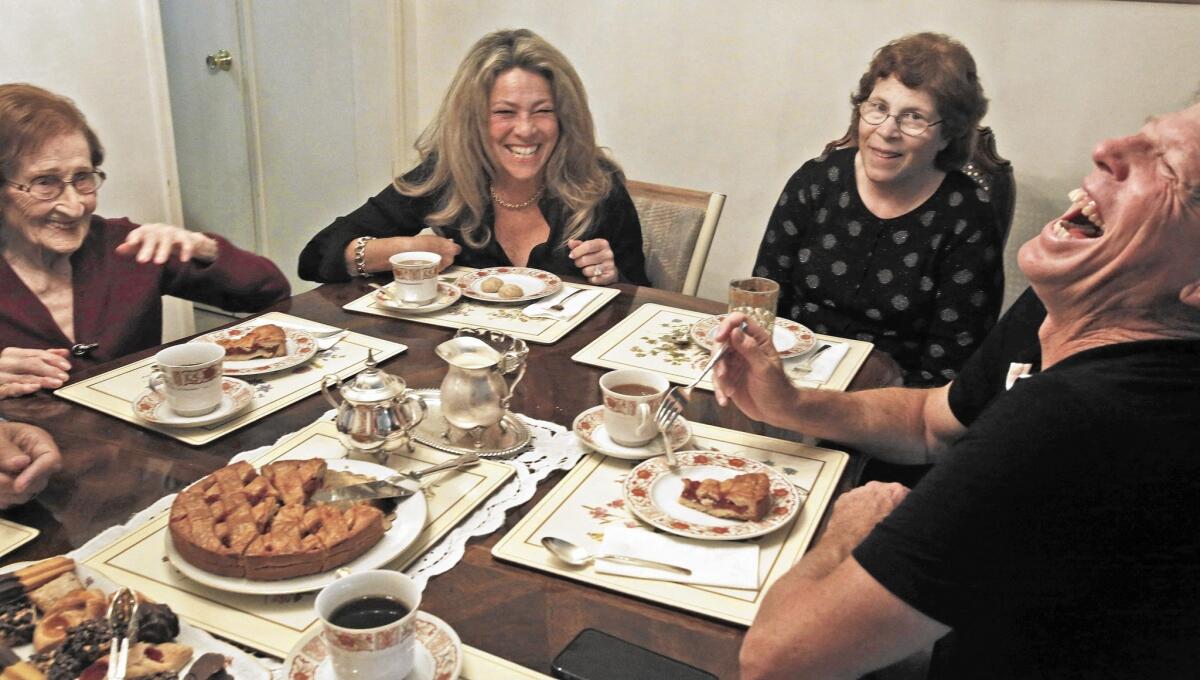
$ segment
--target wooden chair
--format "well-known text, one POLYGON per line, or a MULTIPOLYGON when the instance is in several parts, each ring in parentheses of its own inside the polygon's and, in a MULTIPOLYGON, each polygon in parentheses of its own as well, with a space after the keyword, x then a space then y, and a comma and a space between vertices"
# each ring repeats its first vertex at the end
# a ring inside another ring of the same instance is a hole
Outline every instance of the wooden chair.
MULTIPOLYGON (((1016 196, 1014 175, 1011 162, 999 155, 996 148, 995 135, 990 127, 980 126, 977 131, 976 149, 971 159, 961 168, 990 198, 990 203, 1002 232, 1002 243, 1006 243, 1012 225, 1016 196)), ((853 125, 843 137, 828 144, 823 153, 856 145, 857 131, 853 125)))
POLYGON ((627 180, 626 187, 634 203, 641 223, 647 274, 654 287, 695 296, 706 262, 708 253, 725 200, 725 195, 627 180))

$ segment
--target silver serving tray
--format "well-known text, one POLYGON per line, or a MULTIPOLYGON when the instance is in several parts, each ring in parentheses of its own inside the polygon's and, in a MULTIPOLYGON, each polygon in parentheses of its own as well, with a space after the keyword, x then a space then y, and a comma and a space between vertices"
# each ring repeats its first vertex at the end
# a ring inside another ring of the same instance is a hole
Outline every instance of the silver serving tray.
POLYGON ((506 412, 501 420, 502 428, 498 425, 490 427, 484 434, 481 448, 475 448, 473 436, 467 432, 459 431, 452 435, 452 440, 448 440, 442 435, 450 428, 442 415, 440 389, 427 388, 410 390, 426 402, 427 414, 411 433, 413 439, 428 446, 454 454, 477 453, 481 458, 501 459, 514 457, 529 447, 532 441, 532 435, 528 427, 511 412, 506 412))

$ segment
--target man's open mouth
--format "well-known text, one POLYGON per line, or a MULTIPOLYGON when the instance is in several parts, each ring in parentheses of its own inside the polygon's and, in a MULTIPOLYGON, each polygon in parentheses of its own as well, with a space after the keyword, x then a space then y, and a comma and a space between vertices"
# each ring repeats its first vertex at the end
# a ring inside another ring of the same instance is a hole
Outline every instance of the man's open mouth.
POLYGON ((1098 238, 1103 235, 1105 225, 1104 220, 1095 201, 1091 199, 1083 189, 1075 189, 1068 195, 1073 204, 1068 210, 1056 223, 1054 228, 1056 235, 1062 238, 1098 238))

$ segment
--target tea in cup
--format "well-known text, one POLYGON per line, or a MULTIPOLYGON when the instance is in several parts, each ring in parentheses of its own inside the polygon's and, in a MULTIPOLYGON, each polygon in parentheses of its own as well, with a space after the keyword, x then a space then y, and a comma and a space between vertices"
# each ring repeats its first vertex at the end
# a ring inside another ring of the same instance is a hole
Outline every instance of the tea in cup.
POLYGON ((393 288, 394 297, 404 303, 424 304, 434 301, 437 297, 437 271, 442 257, 436 253, 421 251, 396 253, 389 258, 395 281, 393 288))
POLYGON ((644 445, 658 435, 655 414, 670 386, 666 378, 656 373, 635 369, 621 369, 606 374, 599 381, 603 397, 604 423, 609 436, 617 444, 634 447, 644 445))
POLYGON ((223 362, 226 350, 216 343, 196 342, 178 345, 161 350, 155 356, 155 364, 150 377, 148 387, 164 399, 169 409, 180 416, 190 417, 205 415, 220 407, 222 395, 223 362))
POLYGON ((323 627, 323 634, 334 674, 340 680, 393 680, 407 676, 414 667, 416 636, 415 624, 421 600, 421 591, 411 578, 400 572, 380 570, 355 573, 338 580, 323 589, 315 599, 315 609, 323 627))

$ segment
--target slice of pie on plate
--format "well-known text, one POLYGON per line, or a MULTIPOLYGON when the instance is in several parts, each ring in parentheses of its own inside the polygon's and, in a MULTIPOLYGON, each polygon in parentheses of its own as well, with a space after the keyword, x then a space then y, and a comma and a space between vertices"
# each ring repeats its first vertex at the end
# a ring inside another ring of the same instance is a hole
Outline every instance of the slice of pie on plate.
POLYGON ((759 521, 765 517, 771 503, 770 492, 770 481, 766 474, 758 472, 742 474, 729 479, 719 480, 713 479, 693 480, 685 478, 682 492, 679 499, 680 504, 716 517, 731 519, 759 521))
POLYGON ((215 341, 226 350, 226 359, 232 361, 241 361, 262 358, 275 358, 287 355, 286 334, 282 328, 273 324, 265 324, 256 327, 244 335, 234 338, 225 338, 215 341))

